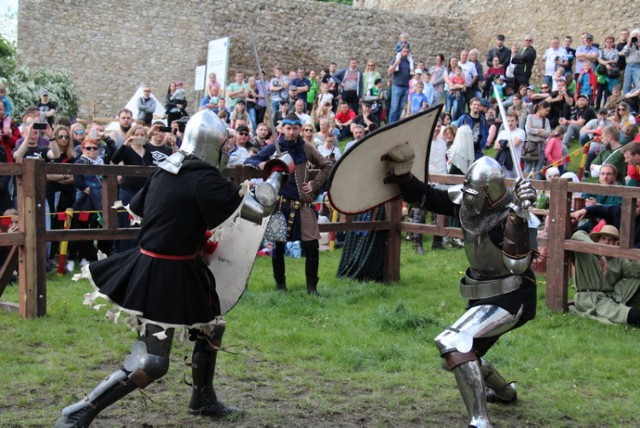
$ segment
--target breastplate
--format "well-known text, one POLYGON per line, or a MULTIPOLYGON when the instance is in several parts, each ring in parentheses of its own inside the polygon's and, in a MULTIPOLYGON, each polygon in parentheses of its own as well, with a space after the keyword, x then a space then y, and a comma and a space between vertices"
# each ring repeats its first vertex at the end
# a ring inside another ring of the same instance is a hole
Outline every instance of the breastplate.
POLYGON ((501 276, 510 275, 510 273, 504 265, 503 261, 503 257, 501 249, 494 245, 487 233, 483 233, 479 235, 474 235, 464 230, 464 247, 471 269, 483 275, 490 276, 501 276))

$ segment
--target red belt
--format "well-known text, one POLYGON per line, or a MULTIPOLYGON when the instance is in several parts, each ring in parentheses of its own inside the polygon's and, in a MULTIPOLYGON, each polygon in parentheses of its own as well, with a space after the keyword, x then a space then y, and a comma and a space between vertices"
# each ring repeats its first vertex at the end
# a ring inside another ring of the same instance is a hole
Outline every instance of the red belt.
POLYGON ((192 260, 196 258, 196 255, 171 255, 161 254, 153 252, 140 248, 139 251, 143 254, 155 258, 178 261, 185 260, 192 260))

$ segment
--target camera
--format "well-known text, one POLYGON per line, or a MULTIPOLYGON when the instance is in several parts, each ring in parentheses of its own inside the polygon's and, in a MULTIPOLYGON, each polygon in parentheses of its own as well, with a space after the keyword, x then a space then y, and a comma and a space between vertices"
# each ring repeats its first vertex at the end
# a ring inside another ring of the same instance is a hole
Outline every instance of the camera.
POLYGON ((32 127, 33 127, 34 130, 46 130, 47 126, 47 123, 43 122, 35 122, 32 127))
POLYGON ((631 42, 635 44, 636 43, 638 43, 638 37, 633 37, 632 39, 631 37, 631 42))
POLYGON ((560 57, 558 56, 557 57, 556 55, 555 60, 557 63, 560 59, 560 57))
POLYGON ((161 126, 160 128, 159 126, 159 131, 162 132, 172 132, 172 131, 171 127, 165 126, 161 126))

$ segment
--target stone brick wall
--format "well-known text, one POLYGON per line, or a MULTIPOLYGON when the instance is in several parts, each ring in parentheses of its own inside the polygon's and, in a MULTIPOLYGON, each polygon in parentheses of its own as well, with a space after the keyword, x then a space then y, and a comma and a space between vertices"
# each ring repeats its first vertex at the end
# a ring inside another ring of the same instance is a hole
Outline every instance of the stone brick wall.
POLYGON ((440 51, 447 56, 470 44, 468 26, 462 18, 425 17, 411 10, 387 12, 365 7, 360 8, 308 0, 237 0, 233 2, 210 0, 185 0, 173 3, 157 0, 139 0, 132 2, 121 0, 100 1, 90 0, 19 0, 18 65, 69 70, 79 89, 82 102, 80 116, 90 117, 93 105, 97 116, 114 116, 126 103, 141 83, 149 84, 162 103, 170 80, 183 80, 194 104, 193 84, 195 67, 205 63, 208 40, 229 36, 231 40, 230 77, 238 70, 254 73, 256 69, 248 28, 254 29, 264 70, 270 74, 272 66, 280 65, 288 71, 304 63, 309 69, 324 66, 333 61, 343 68, 353 56, 362 66, 367 58, 374 58, 380 72, 395 53, 395 45, 399 32, 410 32, 414 56, 431 58, 440 51))
MULTIPOLYGON (((570 35, 574 38, 573 48, 577 47, 580 42, 579 35, 584 32, 589 32, 594 35, 594 42, 603 45, 605 36, 612 35, 617 39, 621 28, 631 29, 640 27, 640 17, 637 12, 639 4, 628 0, 595 0, 589 1, 577 0, 552 1, 548 0, 413 0, 364 0, 362 7, 370 10, 387 11, 395 13, 404 12, 422 13, 428 16, 445 16, 449 18, 465 20, 470 43, 466 48, 479 48, 483 59, 487 50, 493 46, 496 34, 503 33, 506 37, 506 43, 518 42, 522 45, 524 35, 528 33, 533 36, 535 49, 541 53, 549 47, 549 39, 553 36, 560 36, 570 35)), ((409 33, 412 38, 415 34, 409 33)))

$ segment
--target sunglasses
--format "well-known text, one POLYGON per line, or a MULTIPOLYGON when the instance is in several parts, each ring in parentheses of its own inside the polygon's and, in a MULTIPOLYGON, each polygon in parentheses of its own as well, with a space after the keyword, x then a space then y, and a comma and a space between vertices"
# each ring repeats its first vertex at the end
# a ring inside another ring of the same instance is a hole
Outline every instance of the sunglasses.
POLYGON ((621 111, 626 111, 626 108, 619 108, 616 110, 621 111))
POLYGON ((99 150, 99 147, 97 146, 86 146, 82 149, 89 151, 95 151, 99 150))
POLYGON ((68 139, 71 138, 67 135, 59 135, 55 137, 57 138, 56 139, 70 140, 68 139))
POLYGON ((86 132, 83 130, 74 130, 73 133, 77 135, 82 135, 86 132))
POLYGON ((242 136, 247 136, 250 135, 246 132, 240 132, 239 135, 242 136))
POLYGON ((549 89, 549 87, 547 86, 541 86, 541 89, 549 89))
POLYGON ((304 132, 313 132, 313 129, 304 129, 304 132))

